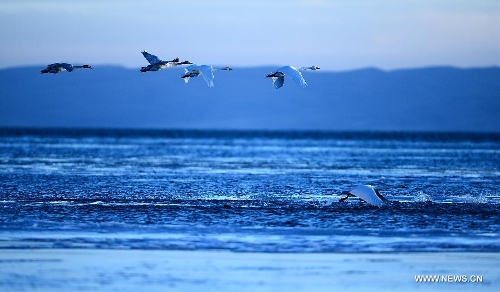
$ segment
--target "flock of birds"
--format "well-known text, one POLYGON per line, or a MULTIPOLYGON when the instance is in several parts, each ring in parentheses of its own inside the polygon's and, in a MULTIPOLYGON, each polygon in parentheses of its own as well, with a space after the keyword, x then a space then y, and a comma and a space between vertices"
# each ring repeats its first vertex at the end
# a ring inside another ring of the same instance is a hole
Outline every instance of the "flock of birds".
MULTIPOLYGON (((182 61, 178 58, 169 61, 161 60, 157 56, 142 50, 143 55, 150 64, 139 69, 142 72, 157 71, 182 65, 189 65, 184 68, 184 73, 181 77, 187 84, 190 78, 195 77, 202 76, 207 84, 208 87, 214 87, 214 72, 225 70, 229 71, 234 69, 230 67, 215 68, 209 65, 197 65, 189 61, 182 61)), ((293 66, 288 65, 279 68, 274 72, 266 75, 266 78, 271 78, 274 86, 276 89, 280 88, 284 85, 285 77, 286 75, 299 85, 303 87, 307 87, 307 83, 301 72, 307 70, 319 70, 319 66, 302 67, 298 68, 293 66)), ((83 68, 92 69, 90 65, 75 66, 68 63, 54 63, 49 65, 41 71, 42 74, 49 73, 55 74, 64 71, 72 72, 75 69, 83 68)))

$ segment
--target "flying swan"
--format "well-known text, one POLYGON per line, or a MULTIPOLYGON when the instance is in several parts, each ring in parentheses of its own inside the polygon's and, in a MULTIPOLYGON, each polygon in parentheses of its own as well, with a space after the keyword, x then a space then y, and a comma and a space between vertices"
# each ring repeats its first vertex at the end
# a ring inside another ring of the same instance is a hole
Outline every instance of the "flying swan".
POLYGON ((61 72, 64 71, 72 72, 75 69, 83 68, 92 69, 92 67, 91 66, 86 64, 84 65, 78 66, 80 65, 73 66, 72 64, 66 63, 52 63, 54 64, 49 64, 45 69, 41 70, 41 74, 50 73, 56 74, 61 72))
POLYGON ((197 65, 193 64, 185 68, 185 72, 183 76, 180 77, 184 79, 185 83, 188 83, 190 78, 193 77, 197 77, 201 75, 204 79, 208 86, 209 87, 213 87, 214 85, 213 80, 214 82, 214 72, 224 70, 233 70, 231 67, 215 68, 213 66, 207 65, 197 65))
POLYGON ((346 201, 350 197, 358 197, 362 200, 372 205, 380 207, 389 202, 386 198, 381 195, 379 191, 375 189, 370 185, 360 185, 349 191, 344 191, 343 194, 347 196, 338 201, 342 202, 346 201))
POLYGON ((174 67, 180 65, 186 65, 193 64, 189 61, 186 61, 180 62, 180 58, 176 58, 170 61, 164 61, 160 59, 155 55, 149 53, 145 51, 141 52, 146 59, 149 63, 149 65, 144 67, 141 67, 140 71, 143 72, 154 71, 158 71, 163 69, 168 68, 174 67))
POLYGON ((284 80, 285 76, 289 76, 298 84, 303 87, 307 87, 307 84, 300 71, 311 70, 317 70, 321 69, 317 66, 315 66, 296 68, 297 67, 287 65, 277 69, 274 73, 271 73, 266 76, 268 78, 272 78, 273 83, 276 89, 281 88, 284 84, 284 80))

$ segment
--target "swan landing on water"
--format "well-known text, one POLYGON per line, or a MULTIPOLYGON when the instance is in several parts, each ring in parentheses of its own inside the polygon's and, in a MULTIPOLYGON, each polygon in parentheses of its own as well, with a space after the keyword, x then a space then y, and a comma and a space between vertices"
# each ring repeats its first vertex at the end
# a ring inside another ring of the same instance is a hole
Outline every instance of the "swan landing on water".
POLYGON ((293 66, 288 65, 277 69, 275 72, 267 75, 266 78, 272 78, 273 83, 276 89, 281 88, 284 84, 284 80, 285 76, 289 76, 298 84, 303 87, 307 87, 307 83, 301 73, 301 71, 310 70, 317 70, 321 69, 317 66, 314 66, 297 68, 293 66))
POLYGON ((75 69, 84 68, 88 69, 92 69, 93 68, 89 65, 85 64, 86 65, 76 66, 71 65, 73 64, 65 63, 52 63, 54 64, 49 64, 45 69, 41 70, 41 74, 50 73, 56 74, 65 71, 71 72, 75 69))
POLYGON ((350 197, 357 197, 366 202, 372 205, 380 207, 389 202, 385 197, 380 194, 380 192, 369 185, 360 185, 349 191, 344 191, 343 194, 347 196, 340 199, 339 202, 344 202, 350 197))
POLYGON ((214 85, 213 81, 215 76, 214 77, 214 72, 224 70, 233 70, 231 67, 215 68, 213 66, 207 65, 191 65, 186 68, 185 67, 185 72, 183 76, 180 77, 184 79, 185 83, 188 83, 190 78, 193 77, 197 77, 201 75, 204 79, 207 84, 208 87, 213 87, 214 85))

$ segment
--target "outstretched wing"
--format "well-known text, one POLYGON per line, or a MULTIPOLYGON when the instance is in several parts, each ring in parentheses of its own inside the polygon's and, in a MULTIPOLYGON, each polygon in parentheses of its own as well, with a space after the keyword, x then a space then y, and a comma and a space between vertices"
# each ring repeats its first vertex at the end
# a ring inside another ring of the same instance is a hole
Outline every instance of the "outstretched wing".
POLYGON ((160 62, 162 61, 155 55, 149 53, 145 51, 140 52, 143 54, 143 55, 151 65, 153 65, 160 62))
POLYGON ((59 66, 58 68, 57 64, 49 64, 45 69, 41 70, 42 75, 43 74, 48 73, 58 73, 59 71, 59 66))
POLYGON ((277 70, 281 72, 282 72, 287 76, 291 77, 296 83, 303 87, 307 87, 307 83, 303 77, 300 71, 296 68, 292 66, 284 66, 277 70))
POLYGON ((214 85, 213 81, 214 79, 213 67, 208 65, 201 65, 196 68, 202 73, 202 75, 208 86, 209 87, 213 87, 214 85))
POLYGON ((384 203, 381 198, 380 198, 372 187, 368 185, 359 185, 351 190, 350 193, 360 198, 370 204, 379 207, 383 205, 384 203))

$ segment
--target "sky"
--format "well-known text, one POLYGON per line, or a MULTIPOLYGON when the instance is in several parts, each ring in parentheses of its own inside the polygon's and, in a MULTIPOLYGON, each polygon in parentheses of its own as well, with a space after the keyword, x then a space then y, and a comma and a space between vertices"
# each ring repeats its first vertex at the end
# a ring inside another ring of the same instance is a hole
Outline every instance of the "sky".
POLYGON ((146 61, 140 53, 144 49, 167 61, 176 57, 199 64, 240 67, 291 65, 300 66, 319 65, 323 70, 338 71, 370 67, 376 67, 385 70, 439 66, 471 67, 500 66, 500 0, 382 0, 378 1, 302 0, 273 1, 263 0, 241 1, 206 0, 140 1, 116 0, 84 0, 78 1, 56 0, 0 0, 0 68, 47 64, 55 62, 86 63, 93 65, 115 65, 133 68, 145 65, 146 61))

